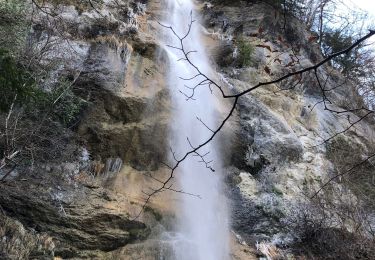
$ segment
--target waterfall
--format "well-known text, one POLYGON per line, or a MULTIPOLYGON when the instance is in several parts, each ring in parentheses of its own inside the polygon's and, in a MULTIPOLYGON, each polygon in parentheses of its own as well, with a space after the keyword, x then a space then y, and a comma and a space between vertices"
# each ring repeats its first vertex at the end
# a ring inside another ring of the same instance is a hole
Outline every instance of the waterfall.
MULTIPOLYGON (((222 260, 229 259, 229 222, 227 202, 223 193, 222 174, 222 167, 217 144, 215 140, 199 151, 202 155, 208 153, 205 158, 208 162, 212 160, 211 165, 214 171, 210 169, 195 156, 190 156, 177 168, 176 179, 180 188, 185 192, 199 195, 201 198, 184 194, 180 195, 180 205, 177 211, 176 241, 173 248, 176 260, 222 260)), ((194 99, 186 100, 187 98, 181 91, 189 96, 192 92, 188 87, 192 87, 203 79, 198 77, 188 81, 179 77, 188 78, 196 75, 195 69, 185 61, 179 60, 182 56, 182 52, 166 45, 179 46, 179 40, 166 28, 161 28, 163 35, 162 39, 169 58, 168 83, 171 95, 173 109, 171 123, 170 145, 176 158, 180 159, 191 147, 187 139, 188 137, 192 146, 196 146, 207 140, 212 134, 211 130, 207 128, 215 129, 219 123, 217 119, 218 113, 215 108, 217 104, 217 100, 206 84, 195 91, 194 99), (202 121, 197 120, 198 116, 202 121)), ((195 21, 199 17, 195 12, 192 0, 165 0, 166 16, 163 21, 164 25, 172 26, 176 33, 182 36, 187 32, 191 13, 195 21)), ((199 22, 195 22, 192 27, 190 33, 184 41, 186 51, 196 51, 189 56, 196 66, 207 75, 214 75, 205 51, 201 37, 199 22)))

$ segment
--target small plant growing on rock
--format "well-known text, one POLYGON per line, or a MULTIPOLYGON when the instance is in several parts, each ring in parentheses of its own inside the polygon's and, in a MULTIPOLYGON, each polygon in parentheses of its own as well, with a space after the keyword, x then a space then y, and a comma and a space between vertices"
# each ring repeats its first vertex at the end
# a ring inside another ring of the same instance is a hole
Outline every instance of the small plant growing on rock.
POLYGON ((283 196, 283 194, 282 190, 275 186, 273 186, 272 189, 272 193, 273 193, 278 196, 283 196))
POLYGON ((0 111, 8 111, 8 110, 13 102, 22 103, 29 103, 36 100, 40 98, 41 91, 36 88, 34 80, 30 76, 30 75, 18 66, 14 58, 10 55, 8 51, 0 48, 0 89, 2 94, 0 98, 0 111))
POLYGON ((238 48, 238 56, 239 66, 242 67, 248 67, 252 65, 252 57, 254 52, 254 48, 252 44, 247 41, 246 40, 245 38, 241 37, 238 40, 237 44, 238 48))
POLYGON ((80 98, 75 95, 71 89, 68 82, 62 82, 60 86, 51 93, 49 95, 49 100, 52 104, 60 95, 61 97, 55 105, 53 109, 53 115, 56 120, 61 122, 65 126, 70 126, 74 124, 77 120, 80 113, 84 105, 84 101, 80 98))

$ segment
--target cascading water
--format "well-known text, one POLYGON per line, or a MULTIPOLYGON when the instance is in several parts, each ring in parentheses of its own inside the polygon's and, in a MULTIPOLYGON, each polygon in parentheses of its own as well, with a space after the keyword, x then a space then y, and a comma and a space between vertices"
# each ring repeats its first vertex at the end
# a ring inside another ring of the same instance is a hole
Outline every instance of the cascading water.
MULTIPOLYGON (((217 145, 213 141, 200 150, 200 154, 210 153, 204 158, 208 161, 212 161, 212 167, 216 170, 214 172, 201 162, 199 157, 190 156, 179 166, 176 175, 180 188, 185 192, 198 195, 202 198, 186 195, 181 195, 181 203, 177 213, 178 223, 176 230, 177 235, 173 248, 175 260, 222 260, 229 259, 229 220, 226 199, 223 193, 220 158, 217 152, 217 145)), ((201 81, 201 76, 188 81, 179 77, 188 78, 196 76, 196 70, 185 61, 180 60, 183 53, 179 50, 166 46, 168 45, 179 46, 179 41, 168 28, 163 28, 163 39, 170 63, 168 74, 168 79, 173 107, 170 144, 178 159, 182 157, 187 151, 191 150, 191 145, 197 146, 208 139, 213 134, 204 124, 213 129, 217 127, 218 123, 215 119, 215 107, 216 99, 206 84, 196 89, 193 99, 188 100, 180 91, 190 95, 192 90, 186 87, 192 87, 201 81), (204 123, 197 121, 198 116, 204 123), (187 138, 191 141, 190 145, 187 138)), ((167 11, 163 24, 173 27, 174 31, 181 36, 187 33, 191 15, 197 19, 192 0, 164 0, 167 11)), ((213 74, 200 36, 199 23, 194 23, 188 36, 184 41, 185 51, 197 51, 188 55, 195 65, 207 75, 213 74)))

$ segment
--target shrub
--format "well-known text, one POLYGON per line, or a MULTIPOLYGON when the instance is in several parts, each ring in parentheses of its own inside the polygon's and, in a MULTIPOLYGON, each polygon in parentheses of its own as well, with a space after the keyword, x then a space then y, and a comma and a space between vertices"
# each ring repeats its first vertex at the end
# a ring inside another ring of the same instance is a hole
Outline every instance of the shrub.
POLYGON ((20 0, 0 0, 0 44, 1 48, 7 48, 12 54, 21 50, 20 47, 24 45, 29 29, 29 23, 28 19, 25 19, 27 15, 27 10, 26 6, 28 1, 20 0))
MULTIPOLYGON (((328 31, 324 33, 322 41, 322 50, 325 55, 329 55, 345 49, 351 46, 354 41, 351 35, 347 35, 343 34, 340 30, 334 30, 332 31, 328 31)), ((360 65, 357 58, 358 56, 358 50, 356 49, 350 53, 346 55, 341 55, 333 59, 332 65, 333 65, 337 68, 341 69, 344 74, 350 72, 354 69, 359 67, 360 65)))
POLYGON ((80 113, 82 109, 84 104, 83 100, 75 95, 72 90, 70 86, 70 82, 63 82, 60 86, 51 93, 49 99, 50 104, 53 104, 59 96, 60 98, 55 104, 53 108, 53 114, 54 118, 63 124, 63 125, 68 127, 72 125, 77 120, 80 113))
MULTIPOLYGON (((101 0, 91 0, 91 4, 89 0, 49 0, 48 2, 52 4, 56 7, 59 5, 63 5, 67 6, 70 5, 75 6, 78 12, 81 13, 85 11, 91 10, 94 5, 94 8, 99 9, 103 3, 103 1, 101 0)), ((38 0, 36 1, 42 6, 44 5, 46 1, 38 0)))
MULTIPOLYGON (((346 172, 367 157, 365 152, 367 148, 344 136, 339 136, 326 144, 327 150, 327 158, 332 162, 335 167, 336 174, 346 172)), ((375 209, 374 199, 375 201, 374 178, 373 176, 374 172, 374 167, 370 161, 368 161, 356 167, 350 172, 341 178, 341 183, 347 187, 362 201, 363 201, 368 209, 375 209)), ((368 146, 373 147, 369 142, 368 146)))
POLYGON ((254 48, 252 44, 248 42, 242 37, 240 38, 239 38, 237 43, 238 51, 238 56, 239 66, 242 67, 247 67, 252 65, 252 56, 254 53, 254 48))
POLYGON ((375 252, 375 242, 373 237, 365 235, 360 232, 349 232, 345 226, 340 223, 340 218, 345 218, 344 210, 333 208, 339 214, 332 214, 332 205, 328 205, 322 201, 315 201, 311 204, 307 205, 302 205, 291 214, 285 224, 290 228, 290 230, 297 238, 292 246, 294 252, 296 256, 302 259, 371 259, 375 252), (336 222, 332 217, 337 216, 336 222))
POLYGON ((301 18, 303 14, 306 10, 305 1, 303 0, 267 0, 266 2, 278 10, 281 10, 286 13, 292 15, 296 17, 301 18))
POLYGON ((57 87, 50 92, 46 92, 39 88, 32 76, 31 73, 25 70, 17 64, 7 51, 0 49, 0 91, 2 94, 0 97, 0 111, 7 112, 13 102, 18 106, 26 107, 28 111, 38 111, 47 113, 51 113, 54 119, 59 121, 67 126, 76 119, 82 108, 83 101, 74 94, 71 89, 70 82, 66 81, 61 81, 57 87))
POLYGON ((18 66, 16 62, 9 52, 3 49, 0 49, 0 93, 1 91, 0 100, 0 111, 7 111, 14 100, 17 104, 28 104, 34 102, 39 99, 43 99, 45 95, 37 88, 35 83, 33 79, 30 74, 18 66))
POLYGON ((67 81, 61 81, 49 92, 43 90, 34 79, 31 72, 26 70, 20 65, 15 60, 7 51, 0 50, 0 154, 8 156, 17 151, 17 158, 12 158, 16 165, 27 165, 32 164, 36 161, 50 161, 57 158, 62 159, 69 143, 69 139, 72 134, 63 127, 69 127, 73 125, 78 117, 82 107, 83 101, 74 94, 71 88, 71 83, 67 81))
MULTIPOLYGON (((336 170, 327 179, 337 174, 347 173, 331 182, 320 192, 316 194, 317 188, 316 184, 304 182, 304 192, 307 198, 313 198, 302 202, 291 208, 291 212, 285 220, 285 225, 291 233, 297 235, 293 247, 296 254, 307 259, 372 259, 375 252, 375 237, 373 215, 375 193, 373 187, 373 177, 374 169, 372 163, 368 162, 358 165, 363 159, 366 152, 373 154, 353 137, 339 135, 326 144, 327 157, 333 164, 336 170)), ((328 180, 318 180, 320 186, 328 180)), ((374 146, 370 143, 365 146, 372 147, 374 146)))

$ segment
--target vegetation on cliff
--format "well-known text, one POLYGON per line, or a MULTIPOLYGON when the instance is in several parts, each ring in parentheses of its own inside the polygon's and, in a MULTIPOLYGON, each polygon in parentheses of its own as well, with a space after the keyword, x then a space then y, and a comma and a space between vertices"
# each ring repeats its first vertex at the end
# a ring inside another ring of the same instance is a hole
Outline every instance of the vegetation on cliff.
MULTIPOLYGON (((168 93, 153 89, 161 86, 163 54, 156 51, 158 43, 144 31, 138 33, 138 27, 156 29, 155 17, 145 13, 143 3, 136 1, 42 1, 0 0, 0 189, 4 191, 0 197, 0 258, 27 257, 56 254, 68 257, 96 256, 148 237, 149 231, 143 223, 131 220, 127 214, 117 212, 107 205, 116 199, 107 190, 96 183, 97 176, 119 173, 123 162, 152 179, 154 171, 161 169, 165 155, 168 108, 168 93)), ((355 20, 361 22, 365 17, 361 11, 340 17, 334 12, 339 1, 321 0, 270 0, 263 4, 258 1, 211 1, 216 7, 205 4, 206 25, 214 31, 225 48, 219 49, 220 69, 233 87, 215 86, 235 102, 230 113, 218 129, 209 129, 215 135, 220 132, 231 116, 238 116, 240 128, 235 144, 228 149, 225 164, 239 168, 230 173, 234 188, 259 182, 263 191, 256 190, 258 198, 242 194, 236 203, 245 201, 245 195, 252 197, 244 204, 255 207, 255 211, 236 211, 242 220, 236 220, 250 242, 252 233, 264 231, 268 238, 280 231, 295 235, 284 248, 297 255, 320 259, 370 259, 374 251, 373 197, 374 145, 372 134, 374 127, 375 62, 373 50, 364 41, 375 33, 356 26, 355 20), (297 185, 307 199, 293 208, 289 219, 280 201, 289 199, 295 187, 275 185, 274 180, 284 167, 292 168, 295 172, 286 171, 287 181, 297 185), (323 153, 327 163, 318 165, 321 176, 309 175, 315 166, 310 157, 319 158, 323 153), (315 143, 305 141, 308 132, 295 137, 304 127, 314 133, 315 143), (272 227, 268 229, 250 221, 250 214, 272 227), (244 10, 254 12, 251 18, 244 10), (290 125, 291 118, 297 122, 290 125)), ((145 213, 153 215, 157 223, 165 217, 144 203, 145 213)), ((210 88, 217 83, 207 78, 210 88)), ((195 154, 205 162, 203 157, 192 147, 195 154)), ((181 48, 187 60, 189 51, 181 48)), ((159 191, 165 191, 168 186, 164 184, 159 191)), ((163 185, 163 181, 155 177, 157 183, 163 185)))

